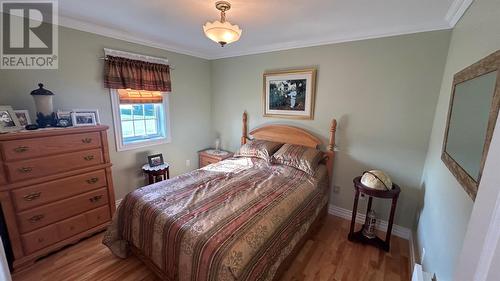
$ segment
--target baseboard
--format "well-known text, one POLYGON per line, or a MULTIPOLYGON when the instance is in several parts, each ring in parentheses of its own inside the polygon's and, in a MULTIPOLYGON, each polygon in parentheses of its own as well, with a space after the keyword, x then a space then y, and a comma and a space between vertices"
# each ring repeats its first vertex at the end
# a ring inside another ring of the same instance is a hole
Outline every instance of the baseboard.
MULTIPOLYGON (((351 220, 352 216, 352 211, 347 209, 342 208, 334 205, 329 205, 328 213, 333 215, 344 219, 351 220)), ((411 229, 394 224, 393 224, 392 234, 396 236, 404 239, 409 240, 411 236, 411 229)), ((378 220, 377 226, 377 230, 383 231, 385 232, 388 226, 388 222, 384 220, 378 220)), ((362 224, 365 222, 365 215, 358 212, 356 216, 356 222, 362 224)))

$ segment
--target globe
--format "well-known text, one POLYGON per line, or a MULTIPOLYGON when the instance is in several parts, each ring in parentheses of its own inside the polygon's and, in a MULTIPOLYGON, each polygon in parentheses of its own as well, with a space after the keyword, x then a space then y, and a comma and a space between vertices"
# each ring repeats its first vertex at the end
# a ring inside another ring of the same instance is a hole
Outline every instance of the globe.
POLYGON ((392 188, 392 182, 390 178, 385 172, 378 170, 371 170, 369 171, 365 171, 362 176, 361 180, 361 184, 362 184, 367 187, 370 188, 378 190, 391 190, 392 188))

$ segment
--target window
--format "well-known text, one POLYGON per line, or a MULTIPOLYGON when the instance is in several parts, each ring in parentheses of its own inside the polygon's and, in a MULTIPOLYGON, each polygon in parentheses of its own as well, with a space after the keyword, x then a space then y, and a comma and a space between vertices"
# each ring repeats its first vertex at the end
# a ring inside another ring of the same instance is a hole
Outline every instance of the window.
POLYGON ((161 92, 131 90, 119 89, 111 89, 115 131, 116 143, 118 151, 133 149, 146 146, 170 142, 169 121, 168 95, 161 92))

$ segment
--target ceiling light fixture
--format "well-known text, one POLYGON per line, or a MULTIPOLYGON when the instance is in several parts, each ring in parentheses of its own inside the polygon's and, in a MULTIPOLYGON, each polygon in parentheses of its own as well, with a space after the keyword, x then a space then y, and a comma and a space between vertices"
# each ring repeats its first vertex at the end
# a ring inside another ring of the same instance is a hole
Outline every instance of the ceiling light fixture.
POLYGON ((230 3, 225 1, 219 1, 215 3, 215 8, 221 11, 221 17, 220 21, 208 22, 203 26, 204 34, 210 39, 218 43, 223 47, 225 45, 236 41, 240 38, 242 31, 238 26, 226 21, 225 12, 229 10, 231 7, 230 3))

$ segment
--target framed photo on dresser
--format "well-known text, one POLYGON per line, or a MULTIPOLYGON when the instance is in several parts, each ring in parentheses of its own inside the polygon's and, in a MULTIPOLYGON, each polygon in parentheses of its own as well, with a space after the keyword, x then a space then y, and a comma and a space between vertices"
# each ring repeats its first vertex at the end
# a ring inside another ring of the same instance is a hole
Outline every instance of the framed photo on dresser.
POLYGON ((4 133, 14 131, 21 130, 23 127, 19 121, 17 117, 15 112, 11 106, 0 106, 0 133, 4 133))
POLYGON ((314 119, 314 109, 316 81, 316 69, 310 68, 308 69, 302 69, 279 71, 265 72, 263 76, 263 113, 264 117, 273 117, 297 119, 314 119))

